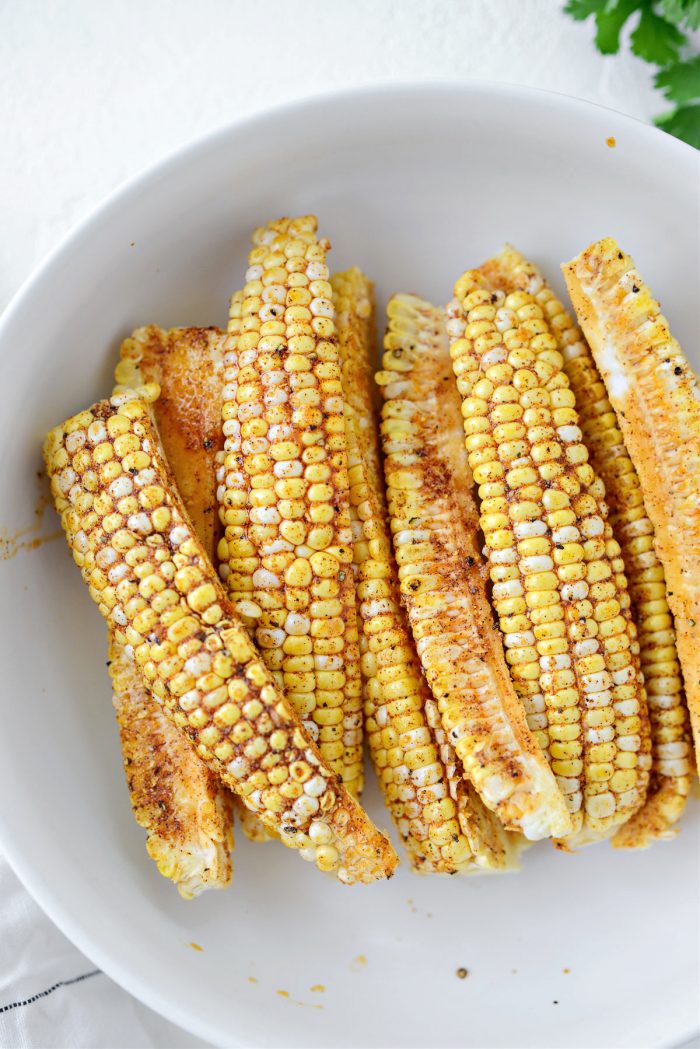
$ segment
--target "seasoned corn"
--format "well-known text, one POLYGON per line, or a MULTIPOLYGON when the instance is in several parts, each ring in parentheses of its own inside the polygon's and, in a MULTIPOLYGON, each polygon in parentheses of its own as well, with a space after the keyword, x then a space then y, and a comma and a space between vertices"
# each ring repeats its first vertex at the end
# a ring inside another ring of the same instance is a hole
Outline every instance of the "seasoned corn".
POLYGON ((224 579, 235 607, 252 629, 264 660, 326 760, 356 796, 362 788, 362 703, 348 495, 348 475, 336 327, 326 259, 327 242, 316 239, 316 219, 310 216, 277 221, 255 232, 244 291, 232 300, 223 405, 225 460, 219 495, 225 534, 219 547, 224 579))
MULTIPOLYGON (((165 331, 153 325, 136 330, 120 347, 120 360, 115 371, 116 393, 139 387, 145 382, 157 383, 162 391, 153 406, 153 413, 168 464, 199 539, 212 564, 217 563, 217 549, 222 533, 218 512, 216 476, 219 458, 223 459, 223 436, 221 419, 224 361, 228 340, 225 334, 213 328, 204 329, 186 328, 165 331)), ((233 803, 243 832, 248 838, 259 842, 269 840, 271 836, 256 815, 235 795, 233 803)), ((221 790, 230 795, 221 784, 221 790)))
MULTIPOLYGON (((175 880, 182 895, 197 895, 202 889, 229 884, 232 864, 226 850, 232 848, 231 806, 234 796, 204 765, 173 724, 163 715, 123 650, 112 639, 110 668, 127 779, 136 820, 148 830, 147 848, 162 874, 175 880)), ((166 455, 194 525, 208 555, 212 557, 217 538, 216 490, 212 457, 223 444, 220 419, 221 386, 223 379, 222 333, 212 329, 174 329, 170 331, 151 326, 136 330, 122 345, 115 374, 116 394, 148 382, 159 384, 161 395, 154 406, 154 414, 166 455)), ((138 510, 137 500, 123 486, 122 511, 130 499, 138 510)))
POLYGON ((365 684, 366 732, 377 776, 399 832, 415 870, 453 873, 479 867, 502 868, 513 864, 514 843, 464 780, 416 656, 413 641, 401 602, 384 495, 378 427, 377 389, 373 381, 374 319, 372 285, 357 268, 332 277, 341 358, 350 485, 350 499, 365 684))
POLYGON ((451 374, 443 312, 410 295, 394 296, 388 307, 389 327, 385 340, 384 370, 376 376, 384 394, 382 431, 389 510, 401 590, 421 663, 438 708, 442 725, 466 774, 487 807, 498 815, 505 826, 534 840, 550 835, 565 836, 572 828, 563 798, 537 742, 529 730, 509 676, 500 636, 494 627, 485 587, 485 574, 477 541, 478 514, 472 499, 470 473, 463 445, 459 401, 451 374))
POLYGON ((590 466, 561 355, 538 303, 527 292, 495 292, 478 270, 462 275, 447 313, 453 368, 461 396, 465 443, 480 502, 480 520, 488 553, 494 600, 514 681, 566 799, 575 830, 569 841, 581 843, 609 834, 642 805, 647 791, 650 762, 648 720, 634 627, 629 614, 629 599, 619 548, 606 521, 603 487, 590 466))
POLYGON ((204 765, 189 743, 155 703, 123 646, 111 643, 109 668, 114 690, 114 703, 118 719, 125 772, 135 819, 147 831, 147 850, 161 874, 175 882, 182 897, 191 898, 210 888, 225 888, 231 880, 232 868, 230 852, 233 847, 231 793, 223 787, 217 776, 204 765))
MULTIPOLYGON (((665 572, 668 603, 674 617, 677 645, 698 757, 700 753, 700 393, 697 380, 658 305, 630 258, 611 237, 593 244, 563 268, 572 302, 602 378, 627 450, 641 483, 645 509, 654 530, 654 550, 665 572)), ((682 741, 675 740, 664 751, 665 762, 683 758, 682 741)), ((658 629, 666 629, 669 624, 660 605, 660 617, 658 629)))
POLYGON ((50 432, 45 443, 45 457, 53 494, 71 550, 91 594, 112 629, 116 642, 124 646, 166 714, 193 743, 200 757, 287 844, 344 882, 370 881, 392 874, 397 859, 387 839, 378 832, 320 755, 293 710, 274 683, 230 605, 206 557, 173 484, 150 413, 149 403, 157 397, 158 387, 151 385, 98 403, 50 432), (120 511, 121 489, 127 487, 139 505, 133 513, 120 511), (114 462, 107 482, 101 463, 114 462))
POLYGON ((672 617, 667 603, 665 574, 654 548, 654 528, 648 516, 639 477, 628 453, 616 417, 588 345, 579 328, 543 278, 539 270, 510 245, 480 268, 492 285, 506 293, 521 289, 533 295, 545 314, 564 360, 564 368, 575 396, 581 431, 594 469, 604 482, 613 533, 619 541, 628 579, 632 611, 639 638, 640 661, 646 687, 651 727, 652 751, 652 776, 645 806, 616 833, 613 845, 640 848, 654 839, 673 835, 689 794, 692 772, 691 738, 672 617))

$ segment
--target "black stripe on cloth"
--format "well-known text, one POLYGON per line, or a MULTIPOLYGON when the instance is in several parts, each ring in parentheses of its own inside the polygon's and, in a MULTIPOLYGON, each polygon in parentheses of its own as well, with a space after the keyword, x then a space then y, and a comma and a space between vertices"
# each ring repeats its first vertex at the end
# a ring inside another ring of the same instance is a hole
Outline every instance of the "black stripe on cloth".
POLYGON ((50 987, 33 995, 27 999, 10 1003, 0 1007, 0 1014, 18 1008, 24 1007, 33 1003, 42 998, 50 995, 58 989, 62 987, 66 987, 81 982, 97 975, 101 975, 101 970, 96 969, 70 979, 59 981, 50 987))

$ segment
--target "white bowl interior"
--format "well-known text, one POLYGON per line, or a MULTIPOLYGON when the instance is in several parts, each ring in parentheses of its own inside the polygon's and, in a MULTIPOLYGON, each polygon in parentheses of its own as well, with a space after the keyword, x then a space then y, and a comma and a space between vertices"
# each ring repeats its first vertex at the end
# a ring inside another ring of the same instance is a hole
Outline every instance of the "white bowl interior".
MULTIPOLYGON (((555 96, 492 86, 449 87, 384 89, 298 105, 233 128, 181 154, 128 187, 69 239, 32 281, 5 318, 0 337, 10 388, 0 417, 1 525, 21 550, 0 562, 3 672, 0 778, 2 844, 36 898, 85 952, 144 1001, 203 1037, 225 1044, 310 1046, 369 1045, 595 1046, 664 1044, 692 1033, 698 1014, 698 840, 695 802, 677 840, 638 854, 619 853, 604 845, 567 857, 543 844, 527 853, 520 875, 469 879, 419 878, 403 867, 391 883, 350 890, 337 885, 276 844, 255 847, 238 836, 231 890, 185 904, 153 868, 129 811, 105 665, 105 629, 60 538, 28 549, 35 537, 51 538, 59 525, 51 508, 41 514, 40 448, 45 429, 106 393, 119 341, 135 326, 152 321, 165 325, 224 323, 228 293, 242 281, 249 231, 272 216, 315 211, 333 244, 333 268, 359 263, 376 281, 380 306, 398 289, 446 301, 455 277, 509 240, 538 261, 561 290, 558 265, 597 237, 612 233, 635 257, 697 367, 698 196, 696 155, 662 134, 608 111, 555 96)), ((389 821, 373 786, 367 804, 382 825, 389 821)))

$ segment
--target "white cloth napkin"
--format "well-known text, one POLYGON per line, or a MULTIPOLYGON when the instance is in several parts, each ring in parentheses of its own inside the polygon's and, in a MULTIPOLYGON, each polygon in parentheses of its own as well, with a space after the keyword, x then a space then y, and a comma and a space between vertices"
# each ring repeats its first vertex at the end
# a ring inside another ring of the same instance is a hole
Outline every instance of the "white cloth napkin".
POLYGON ((0 854, 0 1046, 10 1049, 134 1049, 202 1047, 207 1045, 155 1014, 115 984, 70 943, 34 902, 0 854))

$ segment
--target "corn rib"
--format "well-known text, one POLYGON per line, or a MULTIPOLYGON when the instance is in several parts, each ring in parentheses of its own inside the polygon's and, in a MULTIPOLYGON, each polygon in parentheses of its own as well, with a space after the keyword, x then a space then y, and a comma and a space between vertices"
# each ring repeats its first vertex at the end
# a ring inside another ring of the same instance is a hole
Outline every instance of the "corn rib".
POLYGON ((471 495, 471 479, 463 444, 459 400, 452 380, 443 312, 416 297, 400 295, 391 299, 382 371, 376 376, 384 394, 382 431, 389 510, 401 590, 422 666, 439 710, 441 721, 467 776, 487 807, 497 814, 505 826, 534 840, 550 835, 565 836, 572 828, 563 798, 535 738, 530 733, 510 679, 499 634, 493 624, 477 537, 478 514, 471 495))
POLYGON ((469 271, 455 284, 455 300, 448 309, 453 367, 461 397, 467 453, 480 498, 480 521, 488 551, 495 607, 500 619, 512 675, 527 706, 531 727, 539 731, 573 818, 574 833, 569 842, 579 844, 610 834, 642 805, 649 782, 650 748, 645 696, 620 549, 607 525, 603 486, 590 466, 561 357, 541 309, 532 296, 520 290, 505 296, 491 287, 480 271, 469 271))
MULTIPOLYGON (((136 330, 121 346, 119 362, 115 371, 115 394, 139 387, 146 383, 158 383, 161 392, 152 409, 165 455, 186 509, 207 555, 215 566, 222 529, 219 519, 216 476, 224 442, 221 420, 221 408, 224 377, 224 358, 228 341, 226 335, 217 329, 182 328, 167 331, 153 325, 136 330)), ((244 834, 250 839, 258 842, 269 840, 270 835, 254 813, 247 809, 238 797, 234 796, 233 805, 244 834)))
POLYGON ((401 600, 384 495, 379 436, 377 388, 373 380, 374 318, 372 285, 357 268, 332 276, 341 357, 350 486, 350 504, 361 635, 362 665, 365 682, 365 712, 367 736, 377 776, 393 818, 415 869, 422 872, 452 873, 481 868, 505 868, 513 865, 513 840, 474 794, 458 770, 456 756, 441 726, 435 703, 421 670, 401 600))
POLYGON ((225 535, 219 547, 225 580, 235 606, 252 628, 266 664, 284 690, 324 757, 356 796, 362 789, 362 704, 348 496, 348 476, 336 328, 326 259, 327 243, 317 239, 314 216, 276 221, 256 231, 242 296, 233 297, 230 325, 230 349, 226 356, 224 403, 225 465, 220 497, 225 535))
MULTIPOLYGON (((175 881, 182 895, 190 898, 206 888, 227 886, 232 874, 230 851, 233 845, 231 806, 234 796, 207 768, 154 701, 131 660, 112 637, 110 641, 110 673, 131 802, 137 821, 148 830, 147 849, 163 875, 175 881)), ((223 358, 221 348, 222 333, 212 329, 175 329, 169 332, 152 325, 137 330, 120 347, 120 359, 115 370, 116 393, 151 381, 159 384, 162 393, 153 411, 167 458, 204 548, 210 556, 215 548, 217 524, 214 472, 210 456, 221 441, 220 408, 223 358)))
POLYGON ((158 396, 158 386, 149 385, 96 404, 50 432, 45 443, 45 459, 53 493, 70 548, 92 596, 120 644, 124 645, 167 715, 190 740, 205 763, 281 836, 282 841, 346 883, 367 882, 392 874, 397 859, 387 839, 375 827, 322 758, 289 704, 278 690, 235 614, 198 540, 172 480, 151 417, 150 403, 158 396))
POLYGON ((132 660, 125 654, 123 646, 112 643, 110 647, 110 669, 126 777, 135 819, 147 832, 147 851, 163 876, 173 881, 184 898, 193 898, 206 889, 227 887, 231 879, 232 821, 230 792, 223 788, 217 776, 206 767, 193 749, 153 701, 132 660))
POLYGON ((590 457, 591 464, 604 483, 613 532, 621 547, 628 580, 633 617, 639 635, 640 661, 646 688, 650 716, 652 747, 652 775, 646 802, 639 812, 620 828, 613 839, 613 846, 643 847, 655 839, 674 836, 690 790, 692 767, 690 726, 676 650, 676 636, 666 594, 665 572, 654 550, 654 529, 647 513, 639 477, 627 451, 618 423, 586 340, 569 313, 545 281, 539 269, 509 245, 480 268, 492 285, 506 293, 519 289, 532 294, 544 312, 564 360, 564 368, 575 396, 580 426, 590 457))
MULTIPOLYGON (((562 268, 572 302, 604 383, 625 444, 640 481, 647 513, 654 529, 654 549, 665 571, 668 602, 674 618, 678 649, 698 757, 700 751, 700 392, 696 379, 656 301, 631 260, 610 237, 592 245, 562 268)), ((673 763, 681 755, 682 744, 671 742, 663 757, 673 763)))

